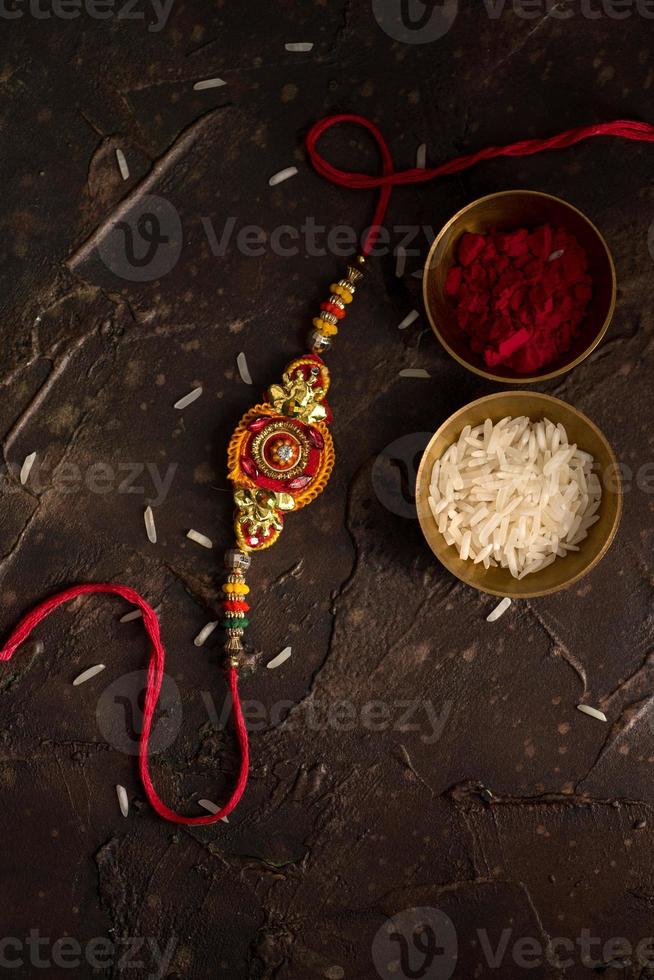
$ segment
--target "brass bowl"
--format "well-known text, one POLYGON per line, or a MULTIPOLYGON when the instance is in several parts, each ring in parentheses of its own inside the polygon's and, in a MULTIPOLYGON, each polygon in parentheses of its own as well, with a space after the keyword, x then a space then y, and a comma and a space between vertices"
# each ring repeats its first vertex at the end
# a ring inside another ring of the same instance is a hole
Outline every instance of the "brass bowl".
POLYGON ((531 391, 499 392, 471 402, 453 414, 435 433, 424 451, 418 471, 416 485, 416 505, 421 528, 427 542, 439 561, 457 578, 476 589, 495 595, 516 598, 529 598, 550 594, 572 585, 594 568, 607 551, 618 529, 622 508, 622 489, 617 461, 609 443, 592 421, 572 406, 551 396, 531 391), (561 422, 566 429, 569 439, 595 458, 594 468, 602 484, 602 498, 599 510, 599 519, 590 529, 578 552, 571 552, 543 569, 518 580, 506 569, 495 567, 487 569, 468 560, 462 560, 454 546, 448 546, 435 521, 429 507, 429 490, 433 465, 459 436, 465 425, 477 426, 489 417, 495 423, 505 417, 527 416, 533 421, 539 421, 545 416, 555 423, 561 422))
POLYGON ((594 224, 576 208, 560 199, 544 193, 525 190, 512 190, 489 195, 472 202, 457 213, 445 224, 432 245, 426 261, 423 279, 423 296, 428 317, 435 334, 445 348, 460 364, 483 377, 504 383, 533 383, 553 378, 567 372, 586 358, 599 343, 607 330, 615 307, 617 288, 614 263, 606 242, 594 224), (467 336, 458 325, 451 300, 445 293, 445 283, 448 271, 454 263, 459 240, 465 232, 486 233, 494 229, 509 230, 521 227, 533 228, 544 223, 560 225, 575 236, 588 255, 593 294, 579 334, 566 354, 533 376, 518 375, 511 369, 499 366, 491 371, 486 366, 482 357, 471 350, 467 336))

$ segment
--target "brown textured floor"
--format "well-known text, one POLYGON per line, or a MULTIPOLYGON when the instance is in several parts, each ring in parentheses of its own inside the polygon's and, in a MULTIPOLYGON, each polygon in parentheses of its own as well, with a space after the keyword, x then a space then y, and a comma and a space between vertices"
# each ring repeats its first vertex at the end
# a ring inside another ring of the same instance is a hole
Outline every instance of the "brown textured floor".
MULTIPOLYGON (((621 936, 633 945, 654 934, 654 731, 652 725, 652 373, 654 358, 649 229, 654 216, 651 146, 597 141, 560 154, 486 164, 461 176, 394 195, 390 223, 426 227, 400 281, 391 256, 377 260, 331 358, 338 466, 323 498, 289 522, 280 545, 255 560, 252 638, 259 666, 289 643, 294 654, 278 671, 255 670, 241 684, 252 713, 252 780, 240 808, 214 829, 177 829, 158 820, 145 803, 130 749, 146 646, 139 623, 119 624, 124 605, 90 600, 58 614, 0 673, 2 934, 21 942, 23 965, 13 970, 17 946, 1 945, 7 976, 307 979, 376 978, 385 919, 413 907, 438 909, 453 922, 458 939, 457 977, 643 977, 654 975, 605 941, 621 936), (423 316, 403 333, 396 326, 420 301, 419 269, 429 232, 476 195, 518 186, 550 191, 578 205, 601 227, 616 258, 619 304, 606 340, 581 368, 542 388, 575 404, 598 423, 632 472, 618 541, 594 573, 568 593, 517 604, 491 629, 484 621, 495 600, 475 594, 435 564, 403 495, 398 457, 411 473, 421 439, 451 411, 494 387, 466 373, 437 346, 423 316), (599 937, 590 968, 576 944, 573 966, 521 965, 513 943, 584 936, 599 937), (66 935, 82 945, 106 936, 104 965, 56 966, 51 946, 66 935), (39 954, 55 966, 37 966, 26 942, 31 929, 48 939, 39 954), (70 684, 82 668, 103 661, 107 670, 80 689, 70 684), (581 697, 608 713, 608 727, 574 711, 581 697), (125 784, 133 805, 127 820, 118 811, 114 785, 125 784), (400 379, 403 367, 427 368, 431 380, 400 379), (491 954, 507 939, 500 966, 491 954)), ((326 185, 307 166, 301 140, 311 122, 330 111, 360 111, 380 122, 399 166, 411 166, 422 141, 432 163, 488 145, 614 117, 651 118, 654 22, 632 9, 629 16, 517 16, 508 3, 496 18, 465 4, 445 37, 425 45, 396 42, 376 23, 370 2, 177 2, 161 32, 136 20, 3 19, 0 56, 2 348, 0 416, 5 476, 0 501, 1 624, 4 632, 35 599, 77 579, 113 579, 138 587, 160 609, 171 680, 160 733, 164 749, 153 765, 157 786, 171 805, 198 814, 197 798, 224 798, 236 767, 232 735, 214 727, 225 697, 217 634, 199 651, 191 640, 213 613, 221 550, 230 540, 230 512, 223 464, 228 435, 241 414, 301 346, 309 316, 343 262, 333 255, 243 254, 232 237, 222 255, 213 254, 207 230, 291 224, 366 225, 372 198, 326 185), (180 260, 157 280, 128 282, 97 256, 123 200, 137 208, 145 193, 168 200, 184 227, 180 260), (145 538, 142 508, 154 499, 159 544, 145 538), (171 405, 199 382, 205 395, 181 414, 171 405), (214 538, 213 554, 184 538, 190 526, 214 538), (292 164, 300 175, 270 190, 267 177, 292 164), (255 388, 242 384, 234 363, 246 351, 255 388), (15 474, 33 450, 38 459, 26 489, 15 474), (315 41, 310 54, 288 54, 285 41, 315 41), (193 92, 194 82, 218 76, 227 86, 193 92), (121 180, 115 149, 125 152, 131 176, 121 180)), ((326 140, 333 158, 355 168, 377 167, 374 150, 354 131, 326 140)), ((452 967, 438 955, 426 974, 416 950, 412 975, 399 962, 379 975, 448 978, 452 967)))

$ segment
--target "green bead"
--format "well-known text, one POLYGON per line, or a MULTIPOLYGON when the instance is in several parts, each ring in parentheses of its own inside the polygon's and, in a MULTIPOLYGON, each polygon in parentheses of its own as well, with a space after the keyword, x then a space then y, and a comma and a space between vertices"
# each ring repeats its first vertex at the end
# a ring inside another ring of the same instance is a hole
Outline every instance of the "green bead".
POLYGON ((249 624, 249 620, 246 618, 241 618, 237 619, 227 619, 223 621, 221 625, 223 629, 238 629, 247 627, 249 624))

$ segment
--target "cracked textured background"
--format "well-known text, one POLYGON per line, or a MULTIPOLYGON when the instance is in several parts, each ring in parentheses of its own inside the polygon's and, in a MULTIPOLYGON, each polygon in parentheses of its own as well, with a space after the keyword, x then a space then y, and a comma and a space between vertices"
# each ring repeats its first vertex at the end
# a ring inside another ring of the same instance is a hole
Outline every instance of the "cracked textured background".
MULTIPOLYGON (((423 317, 401 334, 396 325, 421 302, 417 255, 398 281, 391 256, 371 262, 366 284, 330 359, 338 466, 323 498, 289 522, 281 543, 255 560, 252 640, 257 668, 288 643, 294 654, 278 671, 253 670, 242 678, 243 697, 264 707, 252 739, 252 777, 246 796, 228 824, 180 830, 157 819, 145 803, 133 758, 106 741, 95 715, 105 687, 143 666, 148 649, 139 622, 119 624, 120 603, 91 600, 58 613, 0 674, 3 935, 90 938, 154 937, 175 949, 163 976, 195 980, 375 978, 371 943, 388 916, 414 906, 440 907, 455 923, 459 941, 458 977, 646 977, 632 959, 597 966, 519 968, 509 954, 495 971, 482 954, 480 928, 495 948, 507 928, 511 937, 625 937, 631 944, 654 934, 652 626, 652 494, 632 483, 617 543, 594 573, 568 593, 515 605, 492 629, 484 620, 496 600, 473 593, 435 563, 414 520, 390 513, 372 487, 372 462, 389 443, 410 433, 433 431, 448 413, 494 387, 463 371, 437 346, 423 317), (346 701, 355 721, 316 725, 315 714, 346 701), (384 702, 392 723, 373 731, 362 723, 371 702, 384 702), (82 668, 103 661, 108 669, 82 688, 70 684, 82 668), (582 698, 607 712, 607 727, 574 711, 582 698), (120 817, 114 786, 126 785, 132 804, 128 820, 120 817), (431 380, 400 379, 403 367, 426 367, 431 380), (401 724, 402 703, 418 701, 410 726, 401 724)), ((394 42, 375 22, 369 2, 177 0, 162 32, 125 20, 3 20, 0 56, 2 348, 0 418, 6 476, 0 497, 1 626, 5 632, 35 599, 78 579, 130 583, 160 608, 170 676, 178 686, 184 715, 178 736, 153 762, 154 781, 169 804, 196 814, 198 797, 225 798, 237 764, 231 734, 213 726, 224 700, 217 633, 202 651, 191 640, 214 612, 222 549, 231 538, 223 458, 229 433, 241 414, 298 350, 316 304, 343 263, 335 256, 243 255, 231 240, 223 256, 212 255, 202 219, 273 228, 307 220, 362 228, 371 216, 372 198, 326 185, 307 166, 301 140, 313 120, 332 111, 362 111, 382 125, 399 168, 411 166, 422 141, 433 163, 480 147, 617 117, 650 118, 654 75, 651 19, 517 17, 509 5, 492 20, 479 5, 464 5, 449 33, 431 45, 394 42), (180 262, 158 281, 130 283, 113 275, 95 251, 125 198, 138 202, 145 193, 163 196, 180 214, 184 231, 180 262), (147 544, 142 509, 156 492, 146 471, 135 493, 95 492, 65 479, 98 463, 175 466, 171 491, 155 510, 160 543, 147 544), (21 490, 15 472, 35 450, 41 478, 21 490), (256 387, 245 387, 234 368, 237 352, 245 350, 256 387), (205 395, 182 414, 171 405, 198 382, 205 395), (191 525, 213 537, 213 554, 185 540, 191 525), (300 175, 270 190, 268 176, 294 163, 300 175), (287 54, 284 41, 314 40, 311 54, 287 54), (228 85, 196 93, 193 83, 217 75, 228 85), (122 148, 132 175, 123 183, 114 156, 122 148)), ((463 175, 394 194, 389 221, 439 227, 455 210, 480 194, 518 186, 559 194, 589 214, 605 234, 617 263, 620 301, 607 339, 582 367, 543 388, 577 405, 603 428, 623 462, 634 469, 652 460, 651 379, 654 358, 648 230, 654 215, 651 147, 596 140, 561 154, 485 164, 463 175)), ((117 978, 158 975, 147 956, 139 968, 113 961, 103 969, 24 966, 12 974, 117 978)), ((374 149, 354 130, 327 138, 326 150, 345 167, 376 168, 374 149)), ((400 467, 382 459, 389 485, 400 487, 400 467)), ((117 721, 132 724, 123 702, 117 721)))

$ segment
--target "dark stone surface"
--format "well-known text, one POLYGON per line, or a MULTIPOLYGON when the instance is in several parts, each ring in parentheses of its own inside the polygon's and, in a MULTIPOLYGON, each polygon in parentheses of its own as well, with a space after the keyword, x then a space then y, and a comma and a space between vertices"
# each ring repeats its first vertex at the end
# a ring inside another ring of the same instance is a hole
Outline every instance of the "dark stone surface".
MULTIPOLYGON (((294 656, 276 672, 259 669, 243 679, 243 696, 262 712, 252 732, 252 778, 246 796, 228 824, 201 830, 177 829, 156 818, 144 801, 133 756, 122 751, 147 650, 140 623, 119 624, 119 602, 88 600, 57 614, 0 674, 3 935, 20 939, 24 966, 6 975, 203 978, 375 978, 375 935, 389 916, 417 906, 438 909, 453 921, 458 935, 458 977, 646 977, 635 961, 594 969, 575 965, 522 967, 510 950, 519 939, 599 937, 593 959, 621 959, 601 944, 620 936, 633 945, 654 933, 652 661, 652 495, 631 480, 618 541, 598 568, 571 592, 515 605, 492 629, 484 621, 495 600, 470 592, 434 562, 414 519, 388 510, 389 487, 401 496, 400 467, 382 457, 372 483, 376 457, 394 440, 434 430, 447 414, 494 387, 464 372, 435 343, 424 317, 400 334, 396 326, 421 299, 417 270, 428 244, 422 233, 400 281, 390 255, 372 262, 367 284, 330 357, 337 469, 323 498, 289 521, 281 542, 254 562, 252 641, 264 662, 289 643, 294 656), (48 941, 39 952, 52 962, 55 940, 140 937, 173 952, 159 972, 150 946, 100 967, 37 966, 25 941, 36 928, 48 941), (108 669, 81 689, 70 683, 84 667, 102 661, 108 669), (581 698, 606 710, 607 727, 574 711, 581 698), (126 785, 132 804, 128 820, 119 816, 115 784, 126 785), (430 381, 397 377, 408 366, 428 368, 430 381), (501 966, 488 959, 509 930, 501 966), (124 735, 109 740, 98 719, 124 735)), ((198 814, 197 798, 225 798, 237 765, 231 733, 212 726, 225 698, 217 633, 202 651, 191 640, 214 613, 222 547, 230 544, 230 507, 223 470, 227 438, 239 416, 299 349, 313 309, 344 260, 328 255, 244 254, 232 237, 222 255, 213 255, 206 232, 209 219, 218 238, 229 219, 271 232, 281 224, 366 225, 372 198, 326 185, 306 164, 301 141, 310 123, 328 111, 360 111, 381 123, 399 167, 411 166, 422 141, 433 163, 480 147, 615 117, 651 118, 653 20, 606 4, 526 19, 507 6, 464 5, 446 36, 425 45, 395 41, 375 22, 369 2, 176 2, 161 32, 133 20, 3 18, 0 61, 2 161, 1 313, 4 327, 0 411, 5 473, 0 503, 1 626, 6 631, 32 602, 65 583, 105 579, 130 583, 160 608, 170 674, 182 699, 182 728, 152 764, 156 783, 169 804, 198 814), (146 193, 168 200, 183 224, 180 260, 156 281, 126 281, 97 257, 117 212, 141 205, 146 193), (146 500, 154 500, 160 543, 148 545, 142 521, 146 500), (181 415, 171 405, 198 382, 206 393, 181 415), (238 351, 246 352, 256 387, 242 385, 234 366, 238 351), (39 453, 28 487, 20 489, 16 472, 31 451, 39 453), (213 554, 184 538, 191 525, 214 538, 213 554), (293 163, 300 175, 270 190, 268 176, 293 163), (284 41, 315 41, 311 54, 289 54, 284 41), (193 83, 217 75, 228 85, 196 93, 193 83), (158 494, 152 473, 173 475, 168 494, 158 494), (115 149, 123 149, 132 175, 121 181, 115 149)), ((654 362, 649 226, 654 216, 651 146, 596 140, 561 154, 485 164, 464 175, 395 194, 389 222, 438 228, 457 208, 483 193, 519 186, 553 192, 579 206, 601 227, 615 256, 620 286, 618 309, 606 340, 582 367, 545 387, 594 418, 632 471, 652 460, 651 373, 654 362)), ((376 168, 374 149, 355 131, 330 134, 324 147, 346 167, 376 168)), ((174 687, 159 731, 175 736, 174 687)), ((396 453, 413 469, 415 447, 409 438, 396 453)), ((447 977, 450 967, 439 958, 426 976, 447 977)))

